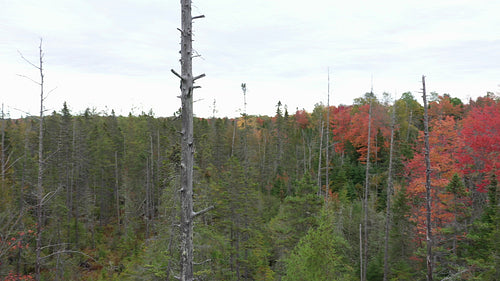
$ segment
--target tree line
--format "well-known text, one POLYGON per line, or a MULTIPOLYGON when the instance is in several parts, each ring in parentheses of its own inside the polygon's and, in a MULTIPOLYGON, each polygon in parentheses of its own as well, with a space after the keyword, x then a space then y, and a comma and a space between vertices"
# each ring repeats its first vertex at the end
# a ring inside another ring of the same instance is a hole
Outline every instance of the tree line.
MULTIPOLYGON (((328 106, 317 104, 312 112, 298 109, 292 113, 279 101, 274 116, 253 116, 243 113, 237 118, 193 118, 194 164, 194 210, 214 209, 194 220, 194 276, 199 280, 361 280, 424 280, 426 276, 426 234, 424 136, 424 107, 408 92, 393 102, 387 93, 380 99, 370 92, 354 100, 352 105, 328 106)), ((32 116, 12 120, 1 114, 0 280, 29 280, 34 277, 39 263, 41 280, 174 280, 180 270, 180 222, 181 117, 155 117, 153 112, 124 116, 89 109, 74 115, 65 103, 61 109, 41 118, 32 116)), ((498 187, 500 139, 500 99, 491 93, 464 104, 459 98, 431 93, 428 107, 431 174, 433 271, 435 278, 453 280, 499 280, 500 191, 498 187)))

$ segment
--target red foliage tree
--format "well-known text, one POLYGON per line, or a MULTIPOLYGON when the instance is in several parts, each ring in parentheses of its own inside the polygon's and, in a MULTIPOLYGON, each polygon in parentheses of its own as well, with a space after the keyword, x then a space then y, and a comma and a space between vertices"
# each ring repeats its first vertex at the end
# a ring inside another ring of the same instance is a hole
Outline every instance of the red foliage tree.
POLYGON ((500 103, 492 100, 489 102, 484 102, 472 107, 471 111, 463 120, 463 128, 461 132, 460 139, 463 144, 461 151, 457 156, 461 168, 463 173, 469 175, 478 180, 477 187, 480 192, 486 192, 486 186, 490 183, 490 179, 493 174, 500 178, 500 103))
MULTIPOLYGON (((349 126, 345 128, 345 134, 344 136, 346 141, 350 141, 360 155, 359 161, 366 162, 368 148, 367 146, 368 132, 369 104, 364 104, 351 110, 352 115, 349 126)), ((374 162, 378 160, 376 157, 381 147, 388 147, 388 142, 384 141, 384 143, 377 143, 377 132, 381 132, 385 140, 389 138, 390 134, 389 117, 387 112, 383 106, 375 102, 371 104, 372 108, 371 139, 370 157, 374 162)))
POLYGON ((310 122, 309 121, 309 114, 303 109, 301 110, 297 110, 295 115, 295 119, 298 126, 302 129, 303 129, 307 128, 310 122))

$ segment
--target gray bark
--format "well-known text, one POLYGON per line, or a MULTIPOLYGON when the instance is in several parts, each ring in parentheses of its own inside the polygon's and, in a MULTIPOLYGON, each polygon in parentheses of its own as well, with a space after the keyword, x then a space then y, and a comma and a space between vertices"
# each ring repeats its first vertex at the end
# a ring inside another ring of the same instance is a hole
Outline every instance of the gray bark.
POLYGON ((5 127, 4 110, 4 106, 2 102, 1 116, 1 120, 2 124, 1 125, 1 149, 0 153, 1 157, 1 174, 2 190, 4 190, 4 186, 6 170, 6 166, 5 151, 6 153, 5 144, 5 127))
POLYGON ((327 122, 326 129, 326 148, 325 152, 326 164, 325 162, 326 170, 325 191, 325 198, 326 202, 328 200, 329 192, 329 146, 330 140, 329 142, 330 120, 330 82, 329 69, 328 72, 328 87, 327 108, 327 119, 326 124, 327 122))
POLYGON ((365 190, 363 203, 364 215, 363 223, 364 227, 364 237, 363 241, 364 247, 363 251, 364 259, 361 281, 366 281, 366 275, 368 259, 368 204, 369 182, 369 169, 370 163, 371 131, 372 103, 370 100, 369 111, 368 130, 367 151, 365 179, 365 190))
POLYGON ((42 40, 40 40, 39 51, 39 66, 37 67, 40 73, 40 104, 39 127, 39 139, 38 162, 38 176, 36 192, 37 202, 36 210, 37 210, 36 244, 35 274, 35 279, 39 281, 41 277, 40 273, 41 267, 42 234, 43 214, 43 196, 44 191, 43 184, 43 166, 44 162, 43 157, 43 114, 44 110, 43 106, 44 96, 44 84, 43 63, 42 40))
POLYGON ((426 176, 426 221, 427 225, 426 230, 427 252, 427 281, 433 281, 432 241, 432 226, 431 217, 432 213, 431 182, 430 173, 431 175, 430 151, 429 136, 429 129, 428 110, 425 81, 425 76, 422 76, 422 82, 423 88, 422 88, 424 108, 424 136, 425 154, 426 176))
POLYGON ((389 235, 391 219, 391 198, 393 191, 392 167, 393 163, 393 151, 394 141, 395 119, 396 103, 394 103, 392 115, 391 128, 391 133, 389 157, 388 178, 387 190, 386 211, 385 231, 384 250, 384 275, 383 280, 386 281, 388 280, 389 269, 388 262, 389 256, 388 258, 389 242, 389 235))
POLYGON ((193 212, 193 177, 194 155, 193 124, 193 99, 194 81, 205 76, 203 74, 194 78, 192 72, 192 22, 193 18, 191 14, 191 0, 181 0, 181 22, 182 26, 181 31, 181 75, 172 70, 172 72, 181 79, 181 93, 182 113, 181 120, 182 124, 181 137, 181 188, 180 192, 181 208, 180 224, 181 236, 181 271, 180 280, 185 281, 192 281, 194 277, 193 274, 193 221, 194 217, 208 210, 206 209, 197 213, 193 212))
POLYGON ((320 137, 319 152, 318 171, 317 179, 318 185, 318 196, 321 196, 322 190, 321 171, 322 152, 323 132, 323 121, 320 121, 320 126, 321 124, 320 131, 320 137))

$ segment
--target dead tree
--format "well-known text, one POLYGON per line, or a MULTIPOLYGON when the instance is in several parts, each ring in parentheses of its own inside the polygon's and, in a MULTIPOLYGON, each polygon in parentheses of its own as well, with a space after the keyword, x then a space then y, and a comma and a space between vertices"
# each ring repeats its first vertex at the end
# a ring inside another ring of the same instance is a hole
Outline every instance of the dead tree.
POLYGON ((322 161, 322 154, 323 136, 323 122, 324 121, 320 120, 320 137, 319 152, 318 171, 317 179, 318 185, 318 196, 321 196, 322 192, 321 170, 323 168, 321 167, 322 161))
POLYGON ((40 40, 39 51, 39 67, 38 67, 40 74, 40 104, 39 127, 39 140, 38 163, 38 169, 37 192, 36 196, 37 198, 37 218, 36 253, 36 264, 35 268, 36 274, 36 280, 40 280, 41 258, 41 247, 43 215, 43 196, 44 192, 43 183, 43 166, 44 162, 43 157, 43 117, 44 109, 43 105, 44 97, 44 84, 43 63, 42 40, 40 40))
POLYGON ((172 69, 172 72, 180 79, 181 89, 182 116, 181 145, 181 187, 180 191, 181 209, 180 223, 181 235, 181 274, 179 279, 183 281, 193 281, 193 219, 197 216, 213 208, 213 206, 198 212, 193 212, 193 176, 194 154, 193 121, 193 91, 195 88, 194 83, 196 80, 205 76, 205 73, 193 78, 192 69, 192 59, 193 55, 192 42, 192 20, 204 17, 203 15, 194 17, 191 14, 191 0, 181 0, 181 22, 182 28, 180 29, 181 35, 181 75, 172 69))
POLYGON ((369 186, 369 170, 370 166, 371 138, 371 130, 372 108, 372 102, 373 90, 370 97, 368 127, 367 153, 366 160, 365 183, 365 188, 363 204, 364 214, 363 224, 364 224, 364 241, 363 245, 364 249, 363 248, 364 262, 362 268, 361 280, 366 281, 366 277, 368 260, 368 208, 369 186))
POLYGON ((35 237, 36 245, 35 253, 36 251, 35 266, 35 280, 40 280, 41 263, 42 259, 41 255, 42 245, 42 233, 44 193, 43 180, 44 161, 43 154, 43 128, 44 108, 43 103, 45 98, 44 89, 43 57, 42 44, 42 39, 40 39, 39 50, 39 61, 37 65, 27 59, 20 53, 22 59, 35 68, 40 73, 40 81, 35 80, 23 75, 19 75, 32 81, 40 87, 40 101, 39 124, 39 134, 38 138, 39 142, 38 157, 38 171, 36 191, 36 207, 37 221, 35 237))
POLYGON ((0 143, 1 149, 0 153, 1 157, 1 164, 0 162, 1 168, 1 174, 2 192, 4 189, 5 178, 6 172, 6 165, 7 167, 6 161, 7 163, 5 156, 6 151, 5 146, 5 123, 4 110, 4 106, 2 102, 1 115, 1 145, 0 143))
POLYGON ((391 126, 391 132, 390 147, 389 156, 388 179, 387 187, 386 211, 385 231, 384 250, 384 275, 383 280, 386 281, 388 280, 389 269, 388 264, 389 254, 388 256, 389 248, 389 235, 391 219, 391 198, 393 191, 393 180, 392 175, 393 157, 394 135, 395 125, 395 121, 396 103, 394 103, 393 108, 391 126))
POLYGON ((426 189, 426 230, 427 252, 427 280, 432 281, 433 279, 432 242, 432 225, 431 221, 432 213, 431 183, 431 170, 430 155, 429 132, 428 107, 427 102, 425 80, 425 76, 422 76, 422 88, 424 108, 424 138, 425 154, 426 176, 426 181, 425 185, 426 189))
POLYGON ((329 191, 329 146, 330 140, 329 142, 330 120, 330 81, 329 68, 328 71, 328 80, 327 101, 327 119, 326 124, 327 122, 326 139, 326 152, 325 150, 326 158, 326 173, 325 192, 325 200, 328 201, 329 191))

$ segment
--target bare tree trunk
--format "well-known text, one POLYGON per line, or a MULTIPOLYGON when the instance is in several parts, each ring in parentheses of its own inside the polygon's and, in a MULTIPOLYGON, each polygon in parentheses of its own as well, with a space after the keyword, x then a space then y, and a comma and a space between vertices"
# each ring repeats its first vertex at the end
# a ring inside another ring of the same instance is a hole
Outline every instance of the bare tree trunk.
POLYGON ((428 107, 427 102, 425 82, 425 76, 422 76, 422 82, 423 88, 422 88, 424 108, 424 135, 425 153, 426 175, 426 221, 427 225, 426 230, 427 252, 427 281, 433 281, 432 241, 432 232, 431 217, 432 213, 431 182, 431 170, 430 155, 429 132, 428 107))
POLYGON ((321 171, 322 152, 323 132, 323 121, 321 121, 320 124, 321 124, 320 131, 320 139, 319 152, 318 171, 317 179, 318 185, 318 196, 321 196, 322 190, 321 171))
POLYGON ((359 227, 359 247, 360 265, 360 280, 363 280, 364 273, 363 253, 363 240, 362 229, 362 225, 360 222, 359 227))
POLYGON ((326 168, 326 172, 325 193, 325 200, 328 200, 329 192, 329 141, 330 121, 330 81, 329 68, 328 70, 328 86, 327 109, 327 113, 326 140, 326 152, 325 150, 326 156, 326 165, 325 163, 326 168))
POLYGON ((235 118, 233 122, 233 132, 232 139, 231 152, 230 157, 233 157, 234 155, 234 148, 236 132, 237 122, 237 118, 235 118))
POLYGON ((364 215, 363 223, 364 225, 364 251, 363 256, 364 254, 363 272, 361 281, 366 281, 366 275, 368 259, 368 209, 369 177, 370 155, 371 149, 370 151, 371 143, 371 123, 372 107, 372 103, 370 100, 369 111, 368 129, 367 152, 366 162, 365 183, 365 191, 363 203, 364 215))
POLYGON ((150 198, 150 183, 151 179, 150 172, 150 158, 146 156, 146 193, 144 213, 145 218, 146 222, 146 231, 145 236, 146 240, 148 240, 150 236, 150 203, 151 205, 150 198))
POLYGON ((44 111, 43 102, 45 98, 44 93, 44 85, 43 62, 42 39, 40 39, 39 50, 39 61, 38 66, 28 60, 21 54, 22 59, 38 70, 40 74, 40 81, 38 82, 28 77, 20 75, 36 83, 40 88, 40 103, 39 126, 39 138, 38 161, 38 171, 37 184, 35 193, 37 203, 35 209, 37 216, 36 232, 35 233, 36 247, 35 251, 36 255, 35 262, 35 280, 39 281, 41 277, 40 275, 41 265, 42 234, 43 214, 43 199, 44 195, 43 182, 43 168, 44 163, 43 154, 43 113, 44 111))
POLYGON ((181 234, 181 263, 181 271, 180 280, 185 281, 193 281, 193 221, 194 217, 207 211, 213 207, 204 210, 197 213, 193 212, 193 176, 194 154, 193 125, 193 99, 194 81, 205 76, 204 74, 194 77, 192 74, 192 20, 203 16, 192 17, 191 12, 191 0, 181 0, 181 19, 182 23, 181 34, 181 75, 173 70, 172 71, 181 81, 182 124, 181 137, 181 188, 180 192, 181 208, 180 224, 181 234))
POLYGON ((117 222, 118 229, 121 229, 120 216, 120 204, 119 195, 120 197, 119 190, 119 179, 118 162, 118 158, 117 151, 115 151, 115 161, 114 165, 115 171, 115 185, 114 189, 115 197, 115 205, 116 210, 117 222))
POLYGON ((395 117, 396 103, 394 103, 392 115, 391 128, 391 135, 389 157, 388 180, 387 188, 386 211, 385 231, 384 263, 384 275, 383 280, 386 281, 388 280, 389 268, 388 263, 389 255, 388 257, 389 243, 389 236, 391 217, 391 199, 393 187, 392 171, 393 159, 394 134, 395 124, 395 117))
MULTIPOLYGON (((77 178, 73 176, 71 184, 75 191, 75 195, 71 194, 72 200, 72 204, 74 223, 75 239, 74 243, 76 244, 74 246, 77 250, 79 247, 79 232, 78 228, 79 212, 79 207, 78 200, 74 200, 74 196, 78 197, 79 192, 76 186, 79 182, 77 178), (76 201, 76 205, 75 202, 76 201)), ((73 147, 73 158, 75 162, 73 165, 73 175, 79 175, 80 173, 80 168, 79 159, 77 162, 77 156, 80 157, 76 144, 77 144, 76 119, 73 123, 73 141, 72 139, 73 147)))
POLYGON ((181 82, 182 122, 182 130, 181 155, 182 159, 181 168, 181 263, 181 281, 189 281, 193 280, 193 226, 192 222, 193 204, 193 167, 194 163, 193 128, 193 100, 192 55, 192 29, 191 0, 181 0, 182 10, 181 68, 181 82))
POLYGON ((410 110, 410 112, 408 124, 406 137, 406 141, 407 143, 409 139, 410 129, 412 124, 412 120, 413 110, 410 110))
POLYGON ((304 136, 304 131, 303 129, 301 130, 302 136, 302 142, 303 148, 302 146, 303 152, 303 174, 305 175, 307 172, 308 166, 307 168, 308 161, 307 163, 306 152, 306 142, 304 136))
POLYGON ((41 277, 40 273, 41 267, 42 234, 43 214, 43 196, 44 191, 43 184, 43 166, 44 162, 43 157, 43 117, 44 110, 43 106, 44 96, 44 84, 43 63, 42 40, 40 40, 39 51, 39 66, 37 67, 40 73, 40 104, 39 127, 39 139, 38 162, 38 176, 36 196, 37 198, 37 204, 36 208, 37 212, 36 243, 35 277, 36 281, 39 281, 41 277))
POLYGON ((4 105, 2 102, 1 117, 1 123, 2 121, 1 128, 1 153, 0 151, 1 157, 1 177, 2 191, 4 190, 4 186, 6 170, 6 166, 5 151, 6 153, 5 144, 5 124, 4 109, 4 105))

